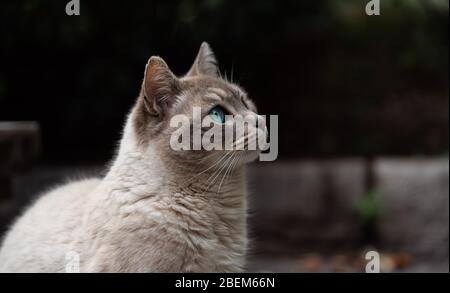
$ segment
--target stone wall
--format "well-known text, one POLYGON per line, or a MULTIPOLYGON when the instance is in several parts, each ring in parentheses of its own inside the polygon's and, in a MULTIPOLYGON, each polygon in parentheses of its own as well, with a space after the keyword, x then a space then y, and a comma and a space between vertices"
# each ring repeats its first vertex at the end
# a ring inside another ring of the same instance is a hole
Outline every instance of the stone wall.
POLYGON ((448 159, 436 160, 402 160, 388 159, 378 161, 375 166, 378 185, 378 193, 381 198, 385 208, 379 222, 379 233, 384 245, 393 249, 402 249, 421 256, 431 256, 448 258, 449 252, 449 164, 448 159))
MULTIPOLYGON (((365 232, 363 223, 354 206, 368 192, 367 175, 367 164, 364 160, 354 159, 345 160, 260 163, 254 165, 249 169, 251 197, 250 227, 257 252, 280 253, 290 253, 326 250, 346 249, 363 244, 365 232)), ((430 257, 448 259, 449 251, 449 162, 447 157, 440 159, 378 159, 373 162, 373 170, 374 182, 373 191, 380 204, 380 213, 375 222, 376 245, 383 249, 407 251, 417 257, 430 257)))

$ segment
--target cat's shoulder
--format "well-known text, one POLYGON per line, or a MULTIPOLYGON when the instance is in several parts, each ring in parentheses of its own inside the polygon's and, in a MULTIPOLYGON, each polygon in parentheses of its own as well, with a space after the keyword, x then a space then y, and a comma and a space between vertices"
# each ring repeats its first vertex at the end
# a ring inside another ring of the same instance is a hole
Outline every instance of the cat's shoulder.
POLYGON ((100 178, 84 178, 86 179, 73 180, 67 181, 61 184, 54 186, 45 192, 41 194, 42 197, 49 196, 57 196, 60 194, 71 194, 75 193, 77 194, 89 192, 96 188, 100 184, 101 180, 100 178))
POLYGON ((32 208, 36 206, 46 206, 48 209, 57 207, 58 205, 62 205, 66 206, 75 204, 79 201, 83 201, 83 197, 84 198, 93 191, 101 182, 101 178, 88 178, 80 180, 70 181, 53 187, 41 193, 40 195, 36 196, 35 201, 31 203, 29 208, 32 208))

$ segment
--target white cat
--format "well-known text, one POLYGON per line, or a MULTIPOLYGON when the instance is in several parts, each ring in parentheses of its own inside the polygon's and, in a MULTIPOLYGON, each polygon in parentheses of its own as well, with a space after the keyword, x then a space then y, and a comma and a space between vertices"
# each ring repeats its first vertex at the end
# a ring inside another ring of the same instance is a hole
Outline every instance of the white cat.
POLYGON ((203 43, 192 67, 186 75, 180 78, 176 77, 160 57, 151 57, 147 65, 141 92, 127 120, 117 156, 105 178, 84 180, 67 184, 42 196, 19 218, 6 235, 0 250, 0 272, 66 272, 69 266, 83 272, 238 272, 244 269, 247 245, 246 224, 246 196, 244 163, 254 160, 259 151, 173 151, 168 144, 172 130, 169 126, 169 119, 178 113, 192 116, 192 107, 198 106, 206 110, 213 108, 230 114, 257 115, 255 106, 240 87, 220 78, 213 53, 207 44, 203 43))

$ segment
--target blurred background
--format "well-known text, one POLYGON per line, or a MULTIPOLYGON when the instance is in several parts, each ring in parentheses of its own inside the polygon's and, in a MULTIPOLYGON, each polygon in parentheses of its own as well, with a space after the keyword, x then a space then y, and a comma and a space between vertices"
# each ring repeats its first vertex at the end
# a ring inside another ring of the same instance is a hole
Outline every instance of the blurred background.
POLYGON ((101 175, 105 165, 113 156, 124 120, 140 89, 145 64, 151 55, 161 55, 176 74, 184 74, 189 68, 202 41, 208 41, 216 53, 222 73, 231 74, 249 92, 262 114, 279 114, 279 156, 276 162, 256 163, 250 166, 251 208, 249 222, 251 241, 249 271, 306 272, 344 272, 363 271, 366 263, 364 252, 376 249, 381 255, 382 272, 449 272, 449 105, 448 0, 381 0, 381 16, 365 15, 366 0, 269 1, 265 0, 239 1, 205 0, 118 2, 81 0, 81 15, 68 17, 65 12, 66 1, 19 0, 0 3, 0 160, 0 236, 23 208, 40 193, 81 174, 101 175))

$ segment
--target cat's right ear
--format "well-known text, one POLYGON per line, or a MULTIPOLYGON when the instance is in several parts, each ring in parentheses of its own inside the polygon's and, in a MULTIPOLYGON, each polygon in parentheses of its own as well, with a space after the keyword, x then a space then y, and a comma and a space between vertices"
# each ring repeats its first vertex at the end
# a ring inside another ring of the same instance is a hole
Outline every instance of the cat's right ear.
POLYGON ((149 114, 155 116, 163 116, 165 111, 174 101, 176 96, 179 92, 179 83, 177 78, 171 71, 163 59, 159 57, 152 56, 147 63, 144 76, 141 93, 145 107, 149 114))
POLYGON ((207 42, 203 42, 200 47, 199 51, 192 66, 186 75, 187 77, 192 76, 205 75, 207 76, 218 77, 219 73, 218 67, 217 65, 217 61, 213 52, 211 48, 207 42))

